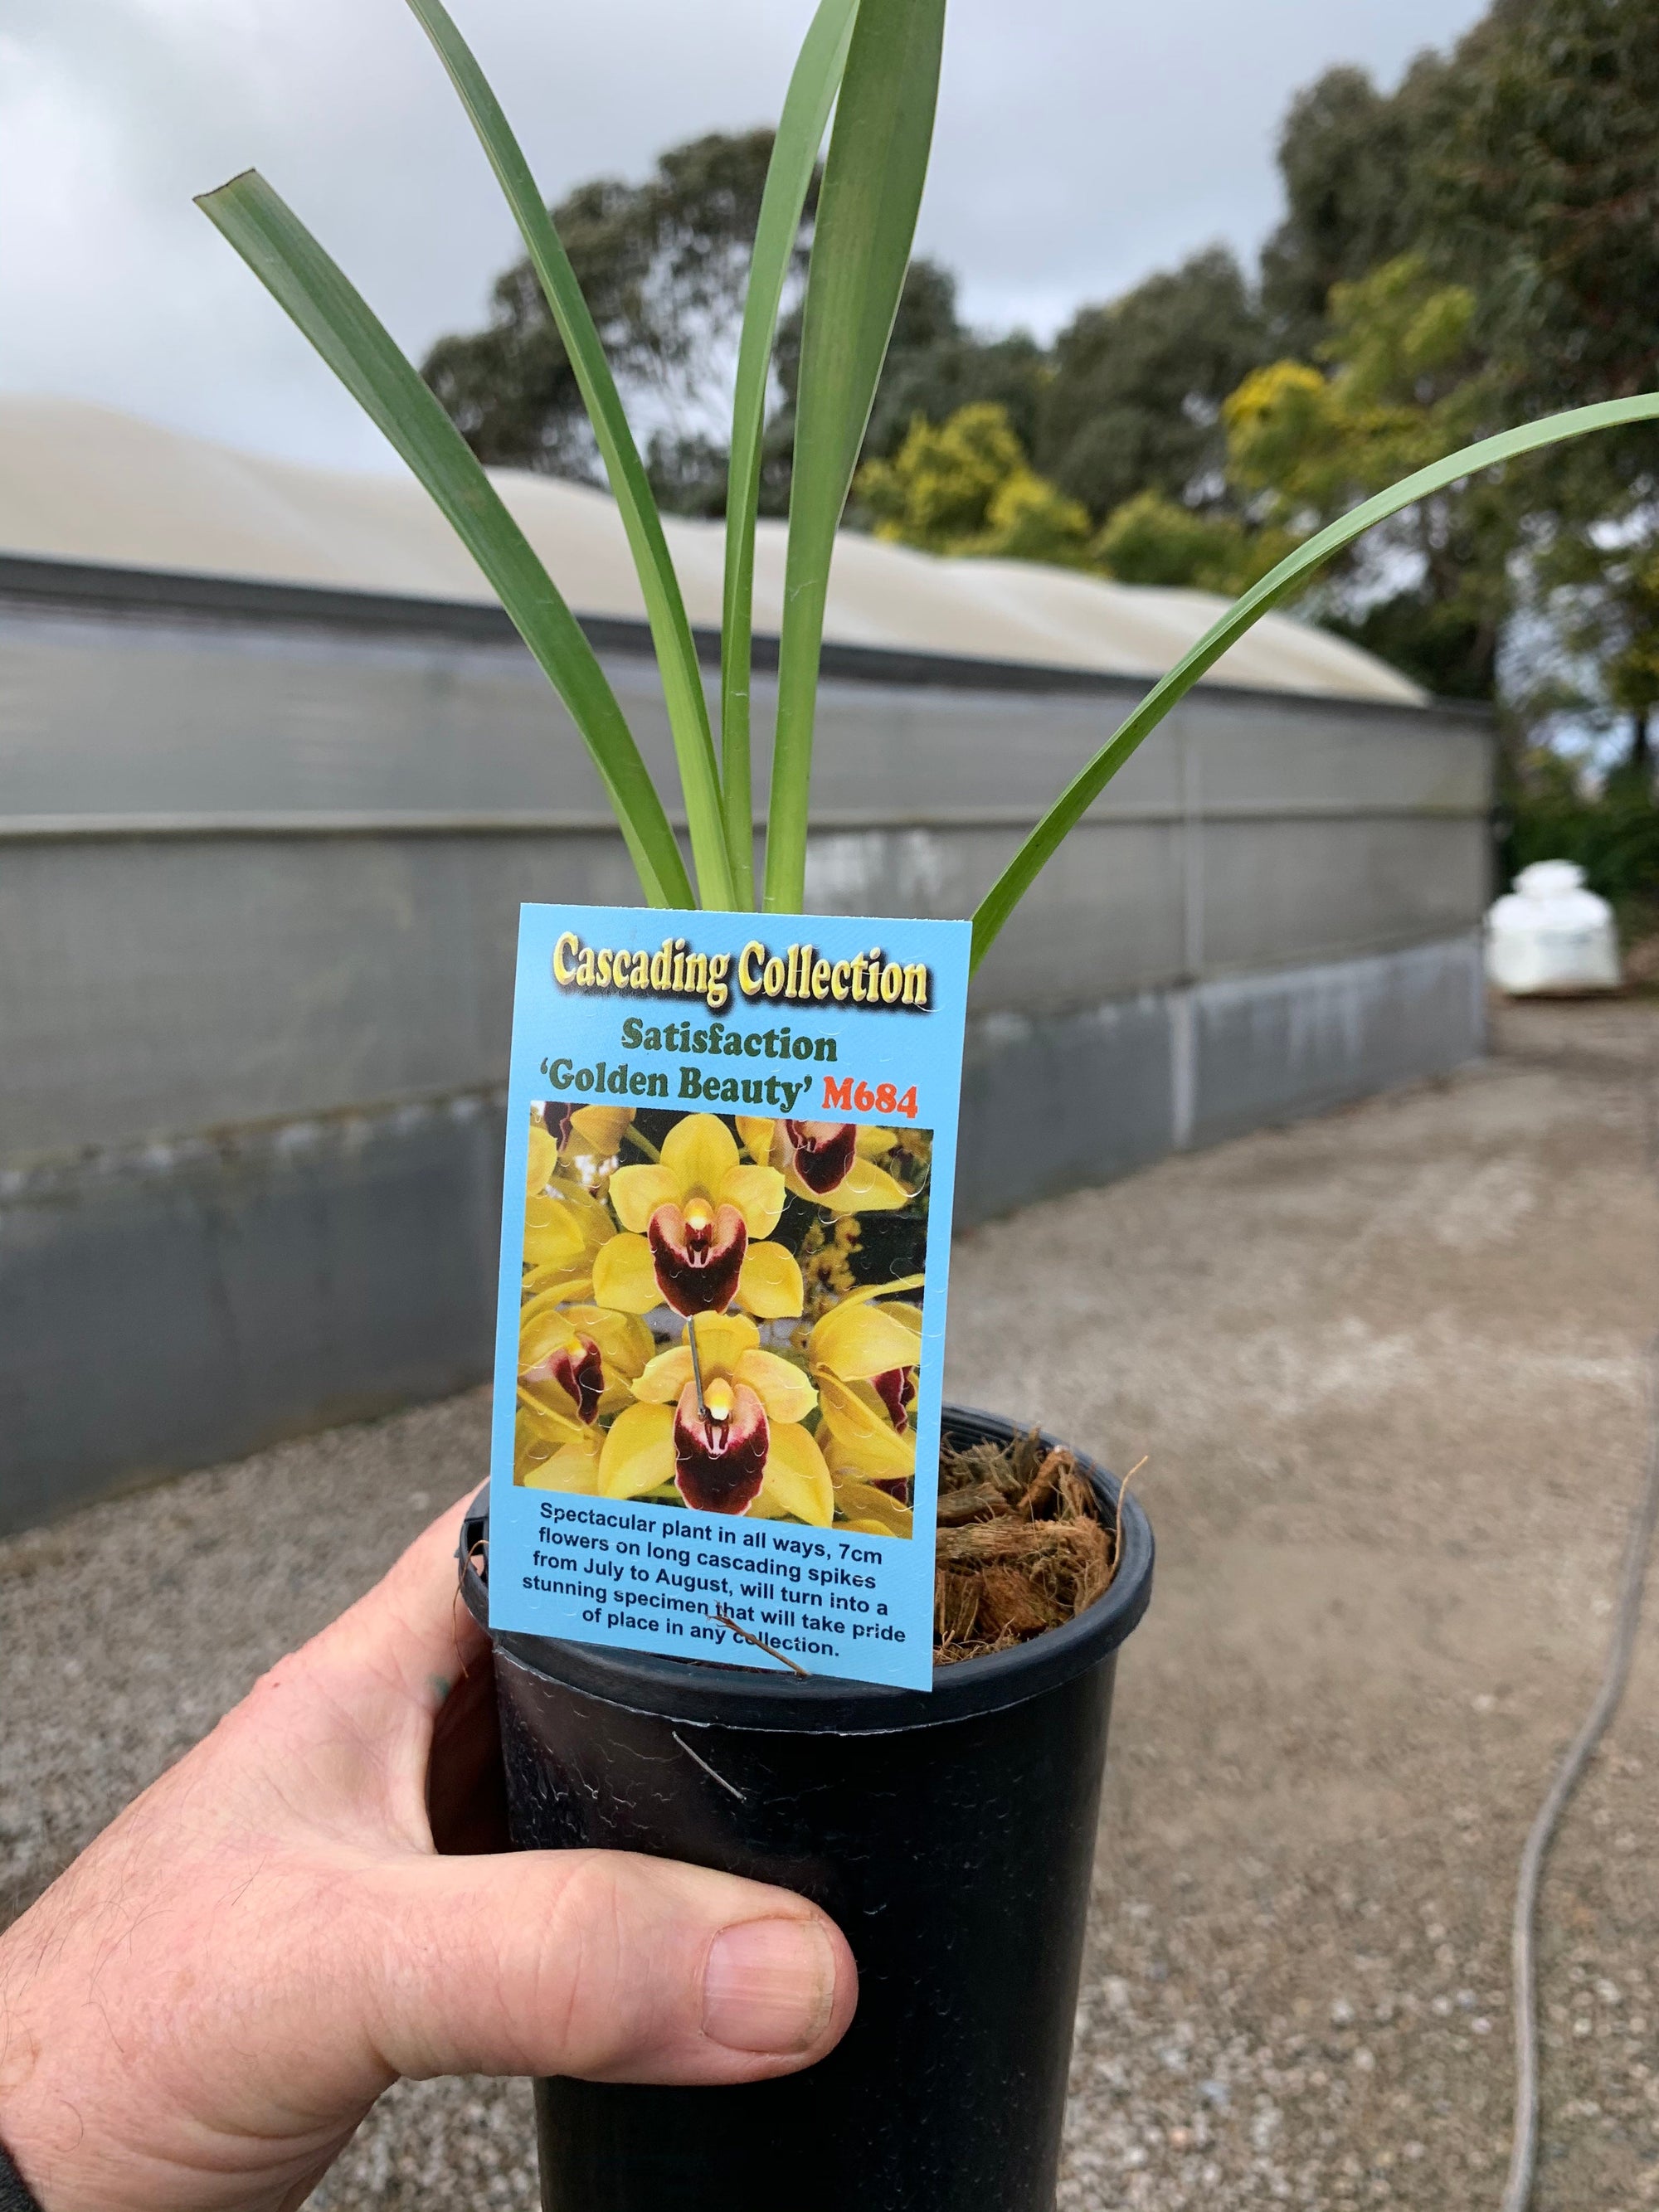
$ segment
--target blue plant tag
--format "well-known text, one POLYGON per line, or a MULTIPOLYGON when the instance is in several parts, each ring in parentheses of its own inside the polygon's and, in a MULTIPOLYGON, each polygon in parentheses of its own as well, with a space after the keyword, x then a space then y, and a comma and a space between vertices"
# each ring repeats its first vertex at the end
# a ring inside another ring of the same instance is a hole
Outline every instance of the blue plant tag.
POLYGON ((927 1689, 932 1674, 935 1513, 947 1280, 970 936, 967 922, 539 906, 521 908, 510 1077, 492 1450, 489 1608, 493 1627, 703 1661, 927 1689))

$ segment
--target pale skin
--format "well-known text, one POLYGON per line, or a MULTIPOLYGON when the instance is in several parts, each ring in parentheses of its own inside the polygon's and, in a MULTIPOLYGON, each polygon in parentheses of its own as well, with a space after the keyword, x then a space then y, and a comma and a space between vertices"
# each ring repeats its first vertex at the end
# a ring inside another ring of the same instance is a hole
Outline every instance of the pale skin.
POLYGON ((667 1862, 598 1851, 502 1853, 489 1768, 487 1641, 454 1599, 459 1505, 435 1522, 368 1595, 302 1649, 279 1662, 204 1740, 133 1803, 0 1940, 0 2138, 46 2212, 287 2212, 304 2201, 378 2096, 396 2079, 471 2072, 690 2084, 745 2082, 811 2065, 845 2033, 855 2003, 855 1970, 845 1941, 828 1917, 791 1893, 667 1862))

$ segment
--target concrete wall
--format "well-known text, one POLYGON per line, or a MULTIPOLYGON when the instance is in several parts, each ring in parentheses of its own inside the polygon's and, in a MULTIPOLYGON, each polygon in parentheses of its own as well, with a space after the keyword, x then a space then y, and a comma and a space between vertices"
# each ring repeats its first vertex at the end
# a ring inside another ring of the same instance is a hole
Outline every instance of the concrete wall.
MULTIPOLYGON (((315 1421, 439 1392, 484 1372, 515 909, 522 899, 632 900, 633 878, 575 733, 527 656, 493 611, 0 559, 0 1528, 117 1482, 228 1454, 315 1421)), ((1011 922, 975 984, 959 1211, 967 1221, 1221 1134, 1454 1065, 1480 1047, 1480 1002, 1474 931, 1486 897, 1490 735, 1478 716, 1212 687, 1195 694, 1111 787, 1011 922), (998 1138, 1016 1110, 1027 1137, 1017 1153, 998 1138)), ((967 913, 1042 806, 1136 696, 1116 680, 838 648, 826 657, 808 903, 824 911, 967 913)), ((668 760, 661 696, 637 635, 609 624, 595 641, 648 757, 668 760)))

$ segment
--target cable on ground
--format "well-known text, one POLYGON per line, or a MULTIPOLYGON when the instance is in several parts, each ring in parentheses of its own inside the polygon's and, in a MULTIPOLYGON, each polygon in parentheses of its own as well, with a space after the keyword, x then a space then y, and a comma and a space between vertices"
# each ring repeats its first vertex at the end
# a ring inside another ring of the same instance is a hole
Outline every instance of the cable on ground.
POLYGON ((1639 1624, 1645 1579, 1659 1515, 1659 1336, 1650 1343, 1648 1359, 1648 1439, 1646 1471, 1627 1537, 1620 1591, 1606 1666, 1595 1701, 1564 1758, 1530 1830, 1522 1855, 1512 1927, 1512 1961, 1516 2081, 1511 2160, 1500 2212, 1529 2212, 1535 2171, 1539 2111, 1535 1935, 1538 1893, 1542 1868, 1559 1821, 1624 1694, 1639 1624))

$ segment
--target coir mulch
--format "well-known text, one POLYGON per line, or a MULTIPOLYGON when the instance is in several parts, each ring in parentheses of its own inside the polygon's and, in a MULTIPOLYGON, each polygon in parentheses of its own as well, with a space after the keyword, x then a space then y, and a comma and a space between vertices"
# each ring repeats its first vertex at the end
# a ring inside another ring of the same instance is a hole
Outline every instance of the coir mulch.
POLYGON ((1101 1517, 1099 1497, 1067 1449, 1047 1447, 1035 1432, 1006 1445, 983 1442, 961 1452, 946 1444, 941 1449, 935 1584, 935 1658, 946 1664, 1003 1650, 1066 1623, 1096 1601, 1110 1586, 1118 1560, 1121 1529, 1101 1517))

